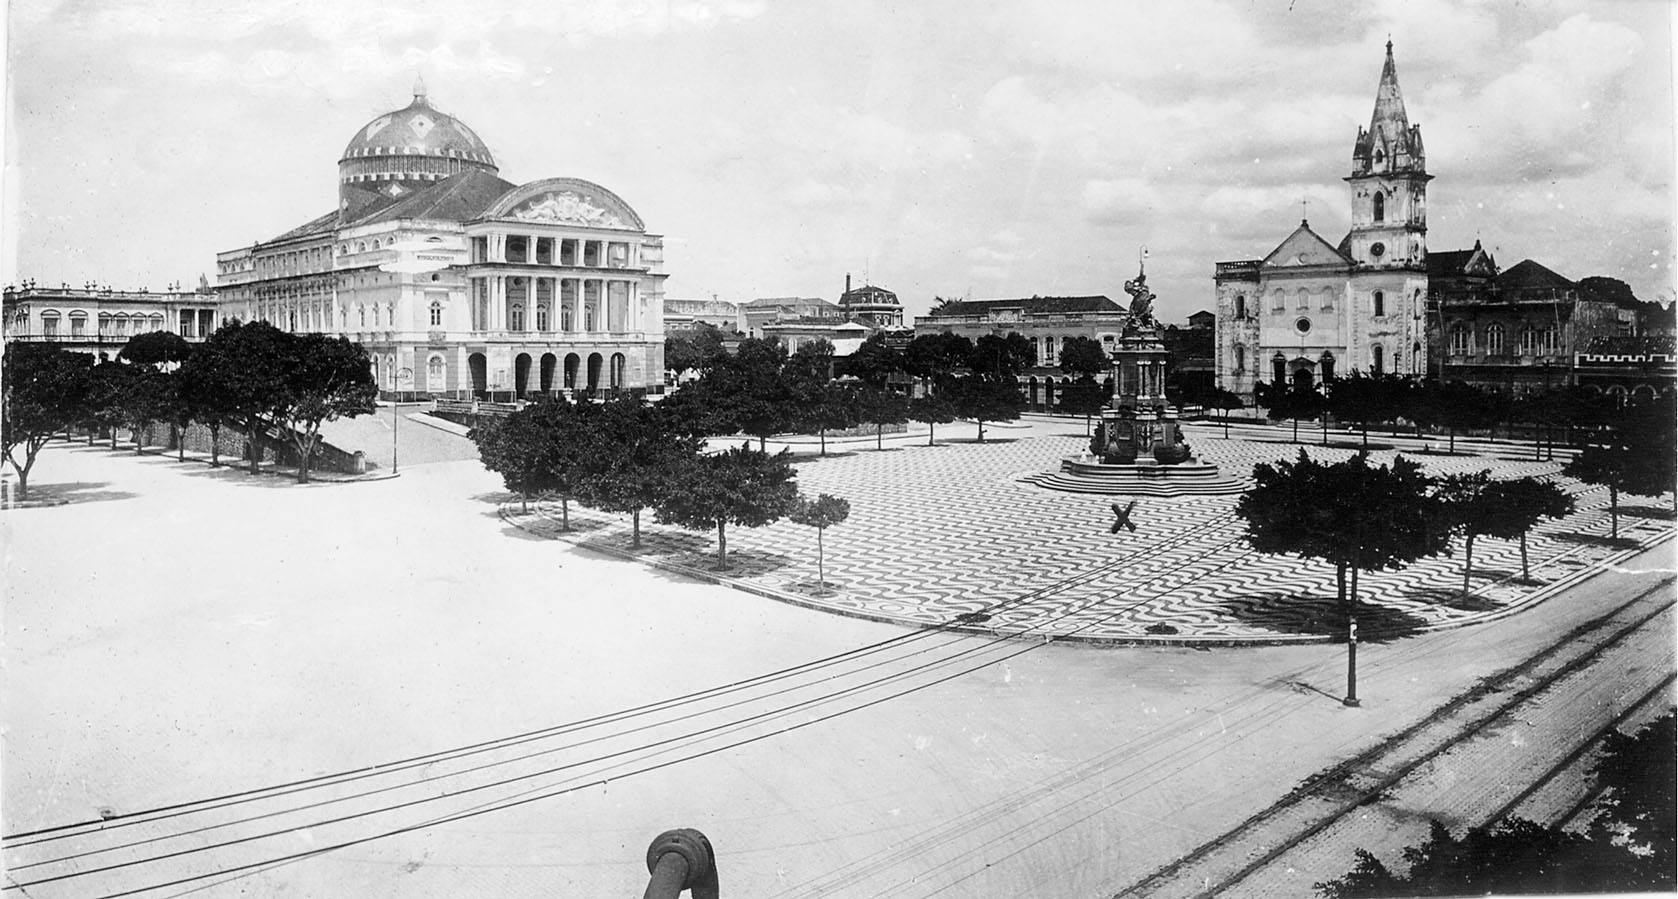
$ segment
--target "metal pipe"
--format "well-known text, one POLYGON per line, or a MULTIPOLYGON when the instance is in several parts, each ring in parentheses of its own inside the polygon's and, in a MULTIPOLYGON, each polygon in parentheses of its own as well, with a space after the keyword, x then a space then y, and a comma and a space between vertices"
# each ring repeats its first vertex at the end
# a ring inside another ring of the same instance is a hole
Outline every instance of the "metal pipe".
POLYGON ((697 830, 684 828, 664 832, 652 841, 646 854, 650 880, 643 899, 675 899, 684 890, 690 890, 694 899, 718 899, 719 891, 714 852, 707 838, 697 830))

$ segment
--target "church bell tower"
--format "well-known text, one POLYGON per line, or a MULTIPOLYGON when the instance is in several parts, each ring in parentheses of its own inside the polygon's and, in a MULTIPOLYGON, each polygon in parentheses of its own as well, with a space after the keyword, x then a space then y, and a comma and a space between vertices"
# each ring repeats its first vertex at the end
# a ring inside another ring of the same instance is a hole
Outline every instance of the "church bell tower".
POLYGON ((1365 268, 1426 270, 1426 187, 1432 176, 1426 173, 1424 148, 1419 126, 1410 126, 1396 76, 1392 45, 1389 39, 1369 129, 1360 129, 1353 149, 1353 173, 1345 179, 1351 188, 1351 213, 1350 254, 1355 264, 1365 268))

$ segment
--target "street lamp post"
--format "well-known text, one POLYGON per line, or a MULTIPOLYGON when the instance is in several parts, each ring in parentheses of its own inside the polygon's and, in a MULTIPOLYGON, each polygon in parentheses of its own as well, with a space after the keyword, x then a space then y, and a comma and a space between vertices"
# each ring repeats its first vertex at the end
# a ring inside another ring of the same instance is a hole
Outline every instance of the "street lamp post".
MULTIPOLYGON (((397 253, 397 259, 379 266, 381 271, 399 274, 427 274, 445 269, 464 260, 464 247, 438 236, 422 239, 407 239, 392 246, 397 253)), ((392 462, 392 474, 398 474, 398 432, 400 413, 400 374, 393 385, 392 462)))

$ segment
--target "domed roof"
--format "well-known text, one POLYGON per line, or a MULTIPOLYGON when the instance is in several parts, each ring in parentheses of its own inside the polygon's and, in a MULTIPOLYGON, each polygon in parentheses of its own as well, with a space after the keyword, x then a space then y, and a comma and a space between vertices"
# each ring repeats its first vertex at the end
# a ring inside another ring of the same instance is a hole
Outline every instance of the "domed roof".
POLYGON ((416 82, 413 101, 409 106, 377 117, 358 130, 346 147, 341 162, 356 158, 402 156, 435 156, 467 159, 493 167, 495 163, 486 145, 472 130, 459 120, 432 107, 427 99, 423 82, 416 82))
POLYGON ((848 289, 840 296, 840 306, 879 305, 900 305, 895 293, 886 289, 871 285, 866 285, 853 289, 848 289))

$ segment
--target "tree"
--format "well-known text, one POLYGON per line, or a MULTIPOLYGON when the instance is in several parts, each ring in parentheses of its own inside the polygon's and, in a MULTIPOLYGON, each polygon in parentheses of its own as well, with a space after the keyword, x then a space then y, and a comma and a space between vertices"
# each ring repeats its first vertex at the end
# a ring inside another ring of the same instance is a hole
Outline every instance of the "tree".
POLYGON ((1074 376, 1088 376, 1092 379, 1111 369, 1112 363, 1100 342, 1092 338, 1083 336, 1074 336, 1063 341, 1058 357, 1059 368, 1065 373, 1074 376))
POLYGON ((1469 594, 1474 540, 1480 535, 1488 532, 1497 509, 1485 491, 1490 482, 1489 469, 1473 473, 1448 475, 1437 482, 1435 496, 1442 504, 1442 511, 1452 528, 1464 537, 1463 595, 1469 594))
POLYGON ((876 387, 885 385, 892 375, 906 371, 907 361, 905 354, 888 343, 884 332, 876 332, 864 340, 857 350, 844 360, 843 368, 846 373, 876 387))
POLYGON ((1037 355, 1031 341, 1016 332, 1010 332, 1005 336, 990 334, 982 335, 975 341, 973 350, 968 362, 969 369, 976 374, 988 375, 999 380, 1011 380, 1033 364, 1037 355))
POLYGON ((823 545, 823 535, 826 528, 844 522, 848 517, 850 507, 847 500, 821 493, 814 501, 804 497, 798 497, 787 516, 795 523, 816 528, 818 537, 818 572, 817 595, 825 595, 829 586, 825 580, 823 545))
POLYGON ((945 397, 930 393, 912 399, 909 404, 909 416, 912 420, 927 423, 929 427, 929 439, 928 446, 934 445, 935 427, 939 424, 947 424, 956 420, 957 414, 955 406, 945 397))
POLYGON ((909 373, 928 381, 939 381, 969 365, 974 353, 974 344, 966 337, 946 331, 917 334, 906 348, 906 366, 909 373))
POLYGON ((89 423, 91 429, 109 429, 110 449, 116 449, 119 428, 128 420, 129 402, 133 392, 138 369, 114 360, 97 364, 92 368, 84 405, 84 420, 89 423))
POLYGON ((214 420, 232 423, 248 436, 250 473, 256 473, 261 459, 261 442, 270 424, 267 416, 283 402, 290 335, 265 322, 244 323, 234 320, 220 327, 196 349, 183 368, 190 372, 191 395, 200 408, 209 410, 214 420))
POLYGON ((138 334, 131 338, 118 355, 118 359, 136 364, 147 365, 159 365, 183 362, 190 357, 193 347, 181 335, 168 331, 154 331, 138 334))
POLYGON ((950 400, 960 417, 973 419, 978 426, 977 442, 984 443, 984 426, 987 421, 1000 422, 1017 420, 1027 403, 1011 376, 1004 377, 974 374, 949 380, 944 386, 950 395, 950 400))
POLYGON ((1206 408, 1222 410, 1223 438, 1228 440, 1229 434, 1229 412, 1234 409, 1240 409, 1245 408, 1245 404, 1237 394, 1221 387, 1214 387, 1206 399, 1206 408))
POLYGON ((123 426, 129 428, 136 456, 142 452, 145 429, 153 422, 167 419, 171 415, 173 403, 170 394, 173 384, 165 373, 145 365, 129 365, 131 370, 123 379, 123 390, 118 399, 118 415, 123 426))
POLYGON ((661 409, 638 398, 623 396, 604 403, 592 417, 590 447, 583 455, 583 473, 577 492, 581 502, 604 511, 630 514, 632 522, 632 547, 640 547, 642 510, 656 506, 670 488, 670 476, 698 455, 704 440, 683 432, 661 409))
POLYGON ((1414 409, 1414 415, 1419 423, 1446 428, 1449 438, 1448 451, 1454 453, 1455 437, 1459 431, 1490 427, 1495 421, 1495 410, 1485 390, 1460 381, 1442 383, 1429 382, 1420 389, 1414 409))
POLYGON ((1527 536, 1542 518, 1562 518, 1574 511, 1574 504, 1570 495, 1554 483, 1529 477, 1514 480, 1493 482, 1486 486, 1484 497, 1491 510, 1485 521, 1484 533, 1498 539, 1519 539, 1523 580, 1530 581, 1527 536))
POLYGON ((569 504, 582 490, 596 452, 588 422, 598 410, 591 402, 576 407, 562 397, 546 397, 471 431, 471 437, 477 445, 484 468, 501 474, 506 488, 521 495, 521 507, 527 511, 530 496, 550 493, 560 498, 562 510, 561 530, 569 530, 569 504))
POLYGON ((196 412, 190 400, 182 369, 178 368, 163 374, 166 384, 163 418, 169 422, 174 432, 179 461, 184 461, 184 454, 187 431, 195 417, 196 412))
POLYGON ((1298 429, 1300 420, 1317 420, 1326 410, 1326 401, 1315 388, 1296 383, 1285 383, 1266 384, 1261 382, 1257 386, 1256 392, 1259 404, 1267 407, 1267 417, 1273 420, 1291 420, 1293 427, 1292 441, 1297 444, 1299 440, 1298 429))
POLYGON ((1347 618, 1348 664, 1346 705, 1356 705, 1357 572, 1400 568, 1411 561, 1449 551, 1451 530, 1446 526, 1429 480, 1414 462, 1399 455, 1390 466, 1371 467, 1366 453, 1328 466, 1313 460, 1301 448, 1297 461, 1255 465, 1255 486, 1237 502, 1236 514, 1247 522, 1247 540, 1258 552, 1291 554, 1328 561, 1335 566, 1338 598, 1347 618))
POLYGON ((857 417, 860 422, 876 425, 877 450, 883 450, 883 426, 903 424, 909 420, 910 400, 902 394, 886 388, 865 383, 857 393, 857 417))
POLYGON ((0 360, 0 440, 7 460, 18 474, 20 499, 28 499, 28 478, 40 451, 52 437, 80 420, 90 381, 89 356, 70 352, 50 343, 17 343, 8 345, 0 360), (16 452, 21 448, 21 461, 16 452))
POLYGON ((696 322, 691 332, 685 335, 667 336, 665 343, 665 368, 678 373, 695 369, 702 370, 708 367, 718 358, 727 355, 723 346, 720 329, 706 322, 696 322))
POLYGON ((1641 496, 1656 497, 1673 489, 1678 453, 1675 449, 1674 413, 1669 403, 1660 402, 1626 408, 1599 441, 1588 445, 1563 467, 1562 473, 1586 482, 1608 487, 1610 494, 1611 537, 1618 537, 1618 499, 1621 492, 1641 496))
POLYGON ((673 473, 671 486, 655 507, 655 520, 693 530, 708 530, 714 527, 718 537, 718 570, 727 570, 726 524, 757 528, 785 517, 798 495, 795 474, 786 450, 773 456, 743 444, 738 447, 715 454, 698 456, 689 460, 673 473))
POLYGON ((1671 711, 1630 735, 1612 731, 1603 742, 1603 751, 1589 773, 1591 782, 1604 790, 1597 802, 1598 814, 1583 834, 1518 818, 1504 818, 1455 837, 1438 821, 1432 823, 1428 840, 1402 850, 1406 873, 1398 876, 1367 851, 1357 849, 1357 865, 1346 876, 1314 885, 1321 895, 1334 899, 1399 896, 1438 896, 1624 892, 1671 893, 1675 886, 1674 784, 1678 782, 1675 717, 1671 711))
POLYGON ((1090 375, 1085 374, 1062 388, 1058 398, 1058 403, 1062 411, 1071 414, 1084 416, 1086 420, 1086 436, 1089 435, 1091 416, 1103 409, 1109 398, 1107 393, 1090 375))
MULTIPOLYGON (((1314 885, 1328 899, 1358 899, 1362 897, 1568 894, 1632 891, 1648 879, 1647 863, 1631 851, 1610 841, 1519 818, 1504 818, 1487 827, 1469 829, 1460 840, 1438 821, 1432 821, 1429 840, 1402 850, 1408 872, 1397 876, 1366 850, 1357 850, 1358 865, 1343 878, 1314 885)), ((1669 870, 1664 881, 1673 883, 1669 870)))
MULTIPOLYGON (((1598 804, 1610 822, 1618 823, 1644 863, 1647 876, 1629 885, 1635 889, 1672 893, 1674 886, 1674 871, 1678 869, 1678 842, 1675 788, 1678 784, 1678 754, 1672 750, 1678 739, 1678 720, 1671 711, 1630 735, 1616 731, 1605 738, 1602 753, 1592 769, 1592 779, 1605 790, 1598 804)), ((1606 835, 1610 828, 1593 828, 1593 835, 1606 835)))
POLYGON ((818 338, 801 344, 786 360, 782 368, 782 376, 806 384, 825 384, 833 378, 834 346, 825 339, 818 338))
POLYGON ((342 336, 336 337, 315 333, 286 335, 279 340, 281 386, 271 397, 270 415, 272 422, 283 427, 299 454, 297 477, 299 483, 307 483, 323 422, 374 412, 377 390, 365 350, 342 336))
POLYGON ((737 353, 708 373, 725 372, 730 376, 717 381, 717 388, 732 388, 731 394, 715 388, 709 394, 730 416, 740 431, 759 440, 759 451, 765 451, 767 437, 799 427, 802 398, 795 386, 785 375, 787 356, 785 349, 777 342, 760 339, 747 339, 741 343, 737 353))
POLYGON ((1368 449, 1368 426, 1373 422, 1388 420, 1392 412, 1394 392, 1385 377, 1372 377, 1356 371, 1347 376, 1336 378, 1330 385, 1327 407, 1337 420, 1356 422, 1360 427, 1363 448, 1368 449))

